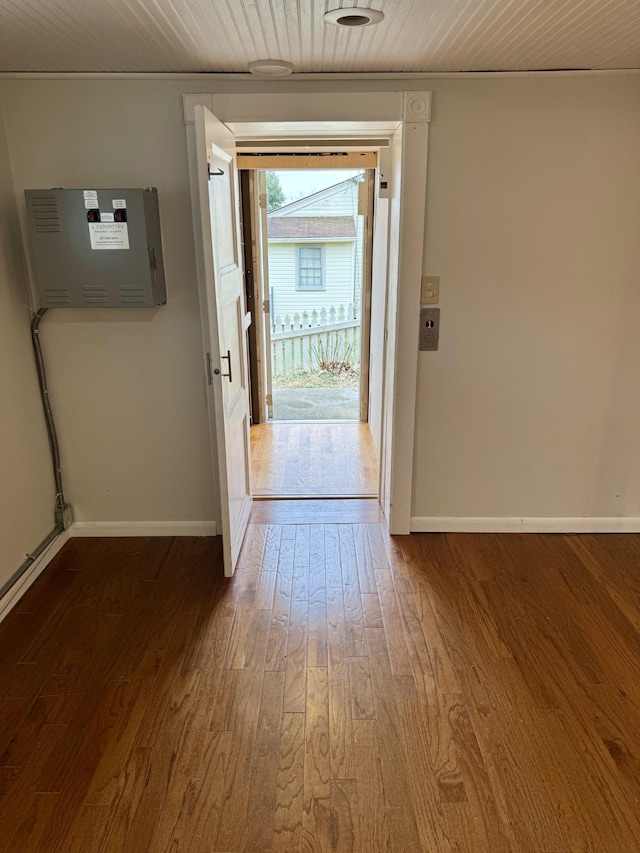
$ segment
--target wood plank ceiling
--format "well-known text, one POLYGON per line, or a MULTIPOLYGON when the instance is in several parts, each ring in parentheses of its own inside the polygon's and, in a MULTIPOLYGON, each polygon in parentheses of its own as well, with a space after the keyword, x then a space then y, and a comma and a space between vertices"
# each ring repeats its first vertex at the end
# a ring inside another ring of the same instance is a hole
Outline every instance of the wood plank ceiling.
POLYGON ((619 69, 640 67, 640 0, 360 0, 360 5, 382 10, 386 18, 378 25, 355 29, 342 28, 323 23, 323 14, 331 9, 356 5, 355 0, 99 0, 0 0, 0 71, 99 72, 246 72, 248 61, 275 57, 293 62, 296 72, 421 72, 571 69, 619 69))

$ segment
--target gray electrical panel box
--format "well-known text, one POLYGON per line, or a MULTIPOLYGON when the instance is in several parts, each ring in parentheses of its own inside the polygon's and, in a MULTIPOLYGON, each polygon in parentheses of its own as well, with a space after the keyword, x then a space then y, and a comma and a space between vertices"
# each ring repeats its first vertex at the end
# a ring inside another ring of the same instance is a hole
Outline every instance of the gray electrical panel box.
POLYGON ((39 307, 52 308, 149 307, 166 304, 166 294, 157 189, 57 189, 25 191, 36 290, 40 301, 39 307))

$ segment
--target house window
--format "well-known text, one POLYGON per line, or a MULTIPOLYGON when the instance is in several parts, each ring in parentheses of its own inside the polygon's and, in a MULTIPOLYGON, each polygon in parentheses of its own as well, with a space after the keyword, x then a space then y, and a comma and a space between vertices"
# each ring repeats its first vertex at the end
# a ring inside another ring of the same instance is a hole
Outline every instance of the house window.
POLYGON ((296 289, 301 290, 325 290, 324 250, 324 246, 298 246, 296 253, 296 289))

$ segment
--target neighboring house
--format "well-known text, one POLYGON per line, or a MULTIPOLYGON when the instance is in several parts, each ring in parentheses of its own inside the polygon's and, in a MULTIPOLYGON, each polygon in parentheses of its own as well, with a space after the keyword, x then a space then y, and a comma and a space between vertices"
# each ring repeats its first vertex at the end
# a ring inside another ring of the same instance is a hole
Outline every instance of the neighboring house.
POLYGON ((299 314, 343 305, 346 311, 351 304, 356 313, 359 307, 362 285, 363 219, 358 214, 358 180, 350 178, 335 185, 277 209, 268 215, 268 237, 269 283, 272 296, 272 317, 299 314))

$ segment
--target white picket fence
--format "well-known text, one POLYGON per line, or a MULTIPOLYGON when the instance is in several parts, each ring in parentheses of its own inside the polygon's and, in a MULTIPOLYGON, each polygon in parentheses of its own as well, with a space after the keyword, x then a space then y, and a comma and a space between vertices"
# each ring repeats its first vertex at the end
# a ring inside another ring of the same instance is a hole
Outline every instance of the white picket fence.
POLYGON ((275 317, 271 335, 272 355, 272 372, 274 377, 288 375, 298 372, 309 372, 318 369, 319 358, 326 354, 332 354, 332 359, 349 361, 352 365, 357 366, 360 356, 360 320, 357 308, 350 304, 316 310, 275 317))

